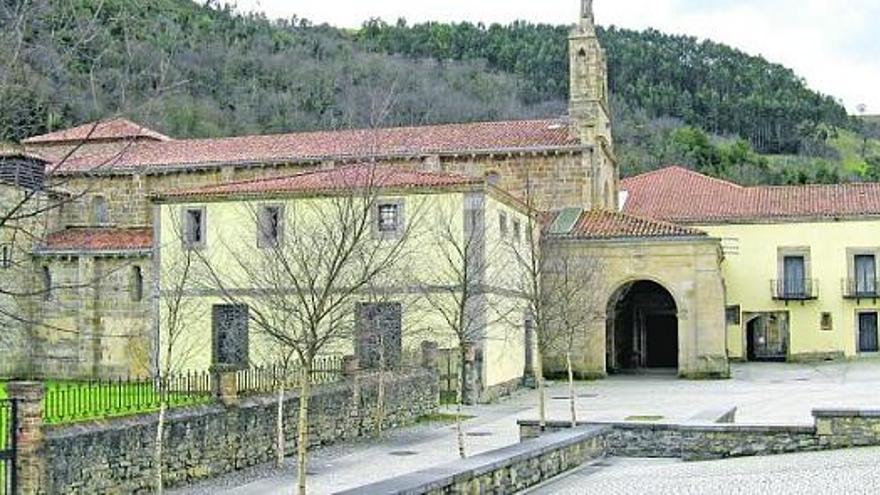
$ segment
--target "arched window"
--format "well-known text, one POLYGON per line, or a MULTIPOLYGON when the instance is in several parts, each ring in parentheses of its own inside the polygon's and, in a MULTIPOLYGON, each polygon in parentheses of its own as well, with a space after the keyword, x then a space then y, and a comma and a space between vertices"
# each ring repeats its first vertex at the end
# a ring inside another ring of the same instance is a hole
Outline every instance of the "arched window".
POLYGON ((144 292, 144 283, 142 271, 139 266, 133 266, 131 272, 131 279, 130 283, 131 299, 136 302, 142 301, 144 292))
POLYGON ((92 213, 94 224, 104 224, 109 222, 109 217, 106 199, 102 196, 94 196, 92 200, 92 213))
POLYGON ((52 277, 51 272, 48 266, 43 266, 42 271, 43 293, 43 300, 47 301, 51 300, 52 296, 52 277))

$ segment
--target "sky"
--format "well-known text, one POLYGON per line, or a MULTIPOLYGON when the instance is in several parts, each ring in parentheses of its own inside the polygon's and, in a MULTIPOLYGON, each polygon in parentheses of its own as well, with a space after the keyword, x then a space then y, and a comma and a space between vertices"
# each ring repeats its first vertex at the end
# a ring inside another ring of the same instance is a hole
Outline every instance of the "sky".
MULTIPOLYGON (((792 68, 811 88, 840 99, 851 113, 858 113, 858 105, 865 104, 869 114, 880 114, 880 0, 593 0, 598 24, 637 29, 654 28, 670 34, 685 34, 721 42, 792 68)), ((354 28, 369 18, 378 17, 391 22, 402 16, 411 22, 431 20, 446 21, 498 22, 505 23, 518 19, 557 24, 574 24, 578 13, 579 0, 235 0, 241 11, 262 11, 272 18, 305 17, 314 22, 354 28)))

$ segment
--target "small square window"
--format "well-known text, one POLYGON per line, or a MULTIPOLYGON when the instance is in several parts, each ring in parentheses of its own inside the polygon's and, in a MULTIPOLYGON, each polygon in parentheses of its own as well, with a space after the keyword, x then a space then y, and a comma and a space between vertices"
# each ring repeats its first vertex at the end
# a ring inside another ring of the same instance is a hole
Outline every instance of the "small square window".
POLYGON ((727 325, 741 325, 741 309, 739 305, 729 306, 725 310, 726 320, 727 325))
POLYGON ((0 247, 0 268, 5 269, 12 267, 12 246, 9 244, 2 244, 0 247))
POLYGON ((396 200, 388 200, 378 203, 374 211, 374 232, 378 237, 387 239, 401 236, 405 222, 404 215, 404 203, 402 199, 396 200))
POLYGON ((833 318, 831 312, 823 312, 821 316, 821 331, 833 331, 833 318))
POLYGON ((503 238, 507 237, 508 233, 508 226, 507 217, 506 213, 502 211, 503 212, 499 212, 499 228, 501 237, 503 238))
POLYGON ((379 222, 378 227, 380 232, 394 232, 397 230, 398 222, 398 205, 390 204, 379 205, 379 222))

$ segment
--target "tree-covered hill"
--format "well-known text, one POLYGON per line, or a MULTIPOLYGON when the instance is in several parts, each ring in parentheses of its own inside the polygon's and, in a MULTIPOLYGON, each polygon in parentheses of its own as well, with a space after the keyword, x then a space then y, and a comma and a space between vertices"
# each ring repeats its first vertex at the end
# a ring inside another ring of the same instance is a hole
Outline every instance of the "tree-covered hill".
MULTIPOLYGON (((382 125, 418 124, 554 116, 565 113, 568 87, 566 40, 570 27, 519 22, 509 25, 383 23, 373 19, 355 33, 298 19, 271 21, 259 15, 241 14, 215 0, 199 3, 188 0, 34 0, 0 2, 0 140, 12 140, 120 113, 175 137, 197 137, 382 125)), ((832 98, 810 91, 791 70, 715 43, 651 31, 639 32, 612 28, 599 30, 609 58, 616 139, 624 173, 632 173, 675 161, 718 175, 754 182, 839 181, 841 156, 833 145, 840 132, 853 133, 862 130, 832 98), (794 165, 777 166, 752 150, 811 157, 794 165), (823 166, 831 172, 816 173, 823 166)), ((866 165, 850 168, 864 173, 866 165)))

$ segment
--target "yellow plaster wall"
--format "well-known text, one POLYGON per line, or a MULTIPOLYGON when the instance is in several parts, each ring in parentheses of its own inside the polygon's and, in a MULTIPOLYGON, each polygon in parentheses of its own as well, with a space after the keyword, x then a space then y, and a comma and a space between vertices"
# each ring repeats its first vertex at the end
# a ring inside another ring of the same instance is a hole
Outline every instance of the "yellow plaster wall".
MULTIPOLYGON (((877 301, 863 300, 859 303, 843 298, 843 282, 848 276, 847 248, 880 248, 880 220, 788 223, 708 225, 699 227, 714 237, 722 238, 725 254, 722 266, 726 287, 727 306, 740 305, 742 312, 788 311, 789 315, 790 337, 789 354, 792 359, 804 359, 842 353, 848 356, 856 356, 857 328, 857 312, 880 309, 877 301), (810 247, 811 273, 807 276, 818 281, 819 299, 802 303, 795 301, 773 301, 770 281, 778 278, 778 247, 810 247), (833 330, 821 331, 821 316, 822 312, 831 312, 833 321, 833 330)), ((744 320, 741 325, 728 325, 728 348, 732 358, 745 358, 744 320)))

